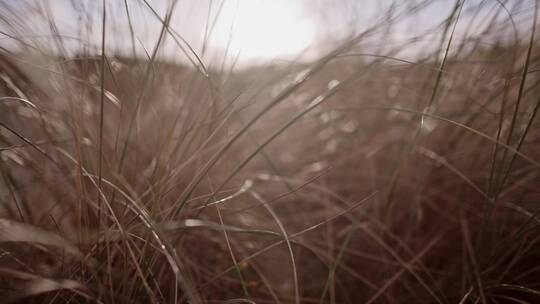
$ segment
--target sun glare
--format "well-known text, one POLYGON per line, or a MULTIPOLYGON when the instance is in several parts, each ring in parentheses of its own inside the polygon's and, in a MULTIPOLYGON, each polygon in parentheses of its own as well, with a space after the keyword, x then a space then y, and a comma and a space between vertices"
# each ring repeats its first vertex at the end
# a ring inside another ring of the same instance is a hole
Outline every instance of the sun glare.
POLYGON ((302 13, 301 3, 282 0, 265 1, 261 0, 239 0, 226 2, 218 18, 211 40, 214 46, 223 50, 228 49, 228 55, 232 57, 240 56, 243 61, 264 60, 279 58, 291 58, 309 48, 315 41, 315 27, 312 21, 302 13))

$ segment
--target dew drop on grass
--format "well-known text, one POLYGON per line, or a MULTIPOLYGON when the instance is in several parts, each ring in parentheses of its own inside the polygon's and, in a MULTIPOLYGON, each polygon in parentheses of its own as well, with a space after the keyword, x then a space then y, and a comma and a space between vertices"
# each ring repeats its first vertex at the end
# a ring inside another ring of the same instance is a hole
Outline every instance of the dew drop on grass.
POLYGON ((87 137, 84 137, 83 139, 82 137, 81 144, 86 146, 90 146, 92 145, 92 141, 87 137))
POLYGON ((326 112, 325 112, 320 115, 320 119, 321 119, 323 123, 327 123, 331 122, 331 121, 339 118, 341 113, 340 112, 332 111, 328 111, 326 112))
POLYGON ((320 103, 324 100, 324 97, 321 95, 318 96, 310 103, 308 107, 314 107, 320 103))
POLYGON ((355 120, 350 120, 342 126, 342 130, 347 133, 352 133, 356 131, 358 127, 358 122, 355 120))
POLYGON ((337 151, 338 149, 339 144, 339 140, 335 138, 333 138, 329 140, 325 147, 325 152, 329 153, 333 153, 337 151))
POLYGON ((321 114, 320 117, 320 118, 323 123, 328 123, 330 120, 330 114, 329 116, 328 112, 325 112, 321 114))
POLYGON ((427 116, 423 115, 421 121, 421 129, 423 133, 429 133, 433 131, 436 128, 437 124, 434 120, 427 116))
POLYGON ((294 81, 296 83, 298 83, 304 80, 304 79, 307 75, 309 71, 309 69, 305 69, 300 72, 295 76, 294 81))
POLYGON ((258 179, 268 181, 266 180, 271 180, 271 176, 269 174, 265 173, 261 173, 257 175, 257 177, 258 179))
POLYGON ((247 191, 252 188, 253 185, 253 181, 250 179, 249 179, 245 181, 241 187, 239 191, 239 192, 243 192, 247 191))
POLYGON ((397 110, 392 110, 388 111, 388 115, 387 113, 388 119, 393 119, 397 117, 400 113, 400 111, 398 110, 402 109, 402 107, 398 105, 396 105, 393 107, 397 110))
POLYGON ((105 90, 104 94, 108 101, 109 101, 114 105, 118 107, 120 107, 120 102, 119 98, 116 97, 112 92, 105 90))
POLYGON ((328 84, 328 90, 332 90, 333 89, 340 84, 340 81, 333 79, 335 80, 331 80, 328 84))
POLYGON ((316 162, 310 165, 310 170, 316 172, 323 170, 327 165, 325 162, 316 162))
POLYGON ((110 63, 110 66, 113 72, 119 72, 125 66, 120 61, 116 60, 112 60, 110 63))

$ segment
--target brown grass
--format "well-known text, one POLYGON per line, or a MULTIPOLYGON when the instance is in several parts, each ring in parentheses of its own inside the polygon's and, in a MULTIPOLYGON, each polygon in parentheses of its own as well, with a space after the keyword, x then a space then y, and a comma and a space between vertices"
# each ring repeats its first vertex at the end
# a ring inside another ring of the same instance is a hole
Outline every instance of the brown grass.
MULTIPOLYGON (((19 48, 2 48, 0 60, 0 294, 4 303, 502 303, 540 303, 538 215, 540 155, 538 51, 536 33, 537 5, 528 3, 531 14, 516 13, 511 0, 480 5, 476 11, 493 7, 493 14, 514 16, 487 20, 492 29, 475 36, 454 36, 454 26, 464 14, 474 14, 475 10, 462 11, 463 2, 457 1, 448 18, 430 34, 439 33, 438 49, 413 61, 400 59, 398 50, 413 46, 411 41, 383 53, 362 53, 363 41, 397 20, 389 14, 384 21, 347 40, 314 62, 266 66, 231 72, 218 67, 167 63, 156 48, 143 60, 104 52, 102 56, 83 48, 73 56, 40 52, 41 42, 22 39, 12 33, 27 34, 10 11, 5 3, 1 12, 7 37, 19 48), (498 42, 497 30, 517 27, 516 37, 498 42)), ((162 36, 177 38, 164 17, 162 36)), ((60 47, 66 42, 59 38, 47 43, 60 47)))

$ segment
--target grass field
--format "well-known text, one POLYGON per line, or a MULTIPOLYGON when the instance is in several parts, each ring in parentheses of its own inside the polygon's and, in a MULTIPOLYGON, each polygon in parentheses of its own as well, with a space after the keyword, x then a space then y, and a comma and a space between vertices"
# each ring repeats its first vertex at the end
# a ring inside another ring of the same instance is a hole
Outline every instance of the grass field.
MULTIPOLYGON (((169 26, 176 1, 159 17, 161 33, 141 56, 116 53, 106 44, 122 38, 135 48, 139 43, 136 37, 108 37, 106 11, 98 4, 87 16, 99 19, 93 23, 78 20, 80 27, 100 38, 95 48, 86 45, 82 34, 76 42, 61 35, 60 21, 48 16, 46 9, 31 12, 43 16, 50 39, 35 37, 33 19, 22 17, 15 2, 0 2, 0 303, 512 303, 540 303, 540 121, 540 57, 537 28, 538 1, 454 1, 440 24, 406 41, 392 40, 400 19, 410 17, 438 1, 395 1, 373 24, 327 47, 321 56, 311 61, 276 61, 240 69, 232 61, 211 63, 169 26), (188 60, 179 61, 163 55, 160 48, 167 43, 188 60), (429 42, 430 47, 419 50, 416 42, 429 42), (415 48, 414 59, 400 55, 415 48)), ((120 9, 124 3, 152 10, 146 1, 118 1, 120 9)), ((140 21, 130 18, 128 5, 115 13, 128 14, 126 28, 140 21)))

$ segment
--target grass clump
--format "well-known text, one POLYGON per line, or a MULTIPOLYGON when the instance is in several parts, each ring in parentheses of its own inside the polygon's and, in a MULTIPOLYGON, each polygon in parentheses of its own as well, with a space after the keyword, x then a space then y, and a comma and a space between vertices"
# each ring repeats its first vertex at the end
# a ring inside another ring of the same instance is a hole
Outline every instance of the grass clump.
POLYGON ((437 0, 393 4, 370 25, 338 43, 317 59, 237 69, 234 61, 210 60, 206 38, 211 36, 213 17, 208 13, 202 49, 194 48, 174 28, 174 16, 180 2, 174 1, 163 11, 146 1, 94 6, 73 0, 78 16, 79 37, 66 37, 48 5, 0 3, 2 46, 0 53, 0 294, 6 303, 532 303, 540 302, 538 215, 540 157, 538 113, 539 105, 538 3, 531 1, 455 1, 441 22, 404 41, 393 37, 405 21, 439 5, 437 0), (139 57, 135 15, 142 9, 159 24, 159 34, 139 57), (128 27, 129 53, 111 47, 116 27, 128 27), (42 18, 49 29, 45 40, 34 34, 34 23, 21 17, 23 13, 42 18), (170 45, 187 63, 177 64, 163 51, 170 45), (109 17, 122 15, 128 23, 119 26, 109 17), (100 45, 91 46, 91 35, 98 33, 100 45), (403 54, 415 49, 414 60, 403 54), (419 49, 427 41, 431 47, 419 49))

